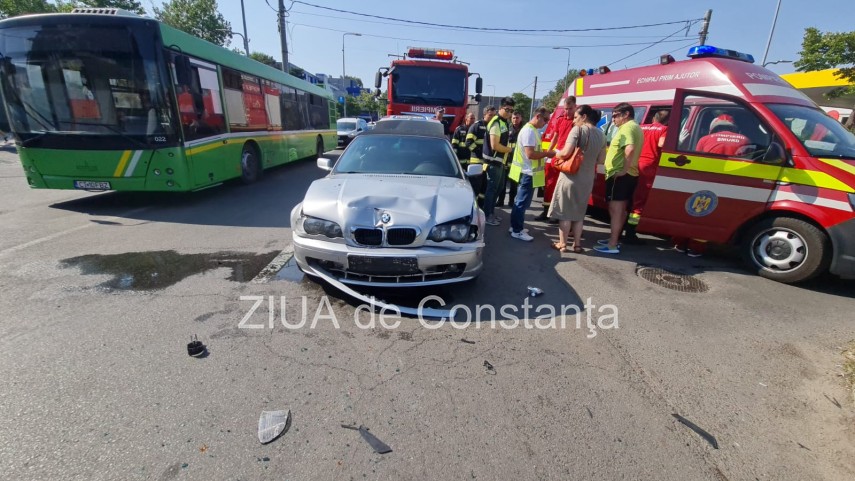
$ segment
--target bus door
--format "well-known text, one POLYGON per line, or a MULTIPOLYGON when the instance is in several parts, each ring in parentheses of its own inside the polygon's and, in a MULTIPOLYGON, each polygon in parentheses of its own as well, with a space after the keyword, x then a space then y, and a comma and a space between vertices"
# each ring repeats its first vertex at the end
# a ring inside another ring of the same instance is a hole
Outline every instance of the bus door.
POLYGON ((713 93, 678 89, 671 112, 681 116, 671 118, 667 136, 652 189, 638 227, 638 231, 727 243, 737 228, 747 220, 765 211, 786 160, 783 144, 768 124, 741 98, 713 93))

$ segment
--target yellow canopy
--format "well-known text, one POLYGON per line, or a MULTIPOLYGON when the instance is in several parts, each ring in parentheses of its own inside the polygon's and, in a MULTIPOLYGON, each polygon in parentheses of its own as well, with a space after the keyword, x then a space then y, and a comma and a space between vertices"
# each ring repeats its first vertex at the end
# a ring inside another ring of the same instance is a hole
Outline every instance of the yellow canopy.
POLYGON ((836 88, 851 85, 850 82, 836 76, 837 69, 828 69, 826 70, 807 72, 798 72, 781 75, 782 78, 807 95, 816 103, 821 106, 834 107, 851 108, 855 102, 855 95, 850 94, 831 99, 828 98, 824 95, 836 88))

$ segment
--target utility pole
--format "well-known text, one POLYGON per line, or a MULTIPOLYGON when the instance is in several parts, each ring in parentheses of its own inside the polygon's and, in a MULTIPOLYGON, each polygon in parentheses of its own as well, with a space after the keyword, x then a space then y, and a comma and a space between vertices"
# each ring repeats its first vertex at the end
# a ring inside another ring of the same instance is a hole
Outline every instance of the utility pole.
POLYGON ((533 116, 533 112, 536 99, 537 83, 537 76, 535 76, 534 83, 534 88, 532 100, 529 117, 531 119, 533 116))
POLYGON ((286 34, 285 13, 284 0, 279 0, 278 7, 279 5, 279 25, 281 42, 282 58, 282 69, 285 73, 289 73, 289 66, 287 43, 286 34))
POLYGON ((712 9, 708 9, 704 17, 704 22, 702 28, 700 32, 699 45, 705 45, 708 33, 709 25, 711 18, 712 13, 712 9))
POLYGON ((775 29, 778 16, 781 5, 781 0, 778 0, 776 10, 773 21, 771 29, 764 53, 763 58, 761 65, 765 66, 766 64, 768 54, 773 36, 775 29))
POLYGON ((244 0, 241 0, 241 9, 243 25, 243 35, 244 45, 246 53, 246 57, 250 55, 247 33, 246 21, 244 5, 244 0))

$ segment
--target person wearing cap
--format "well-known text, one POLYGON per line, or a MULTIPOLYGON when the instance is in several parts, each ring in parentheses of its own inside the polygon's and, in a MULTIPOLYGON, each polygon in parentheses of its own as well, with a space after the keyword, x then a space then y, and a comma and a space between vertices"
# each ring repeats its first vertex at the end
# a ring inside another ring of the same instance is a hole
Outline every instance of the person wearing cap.
POLYGON ((746 136, 740 133, 733 117, 727 114, 722 114, 711 121, 710 128, 710 133, 699 140, 695 150, 702 153, 708 153, 732 157, 737 156, 744 156, 747 152, 750 141, 746 136))
POLYGON ((444 133, 446 137, 450 137, 449 129, 448 128, 449 126, 445 119, 445 109, 441 107, 436 110, 435 115, 435 120, 439 121, 443 126, 444 133))

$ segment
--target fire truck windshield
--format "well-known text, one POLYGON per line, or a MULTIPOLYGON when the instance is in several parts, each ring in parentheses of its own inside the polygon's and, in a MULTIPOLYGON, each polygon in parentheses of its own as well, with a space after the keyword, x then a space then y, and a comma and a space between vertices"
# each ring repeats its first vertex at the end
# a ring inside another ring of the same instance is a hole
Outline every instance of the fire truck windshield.
POLYGON ((466 95, 467 77, 465 70, 442 67, 416 66, 409 66, 397 65, 392 74, 392 101, 396 103, 451 106, 462 106, 467 99, 466 95))

